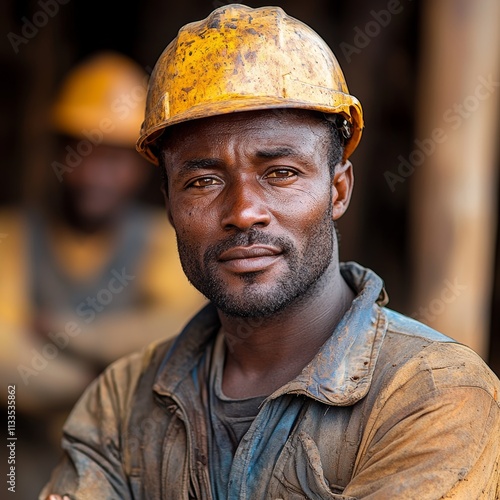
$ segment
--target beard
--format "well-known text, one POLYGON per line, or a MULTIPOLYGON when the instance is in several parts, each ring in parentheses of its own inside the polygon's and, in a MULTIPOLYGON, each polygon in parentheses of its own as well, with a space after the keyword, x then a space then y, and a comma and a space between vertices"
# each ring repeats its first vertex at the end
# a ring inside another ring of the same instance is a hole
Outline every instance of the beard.
POLYGON ((265 318, 281 311, 296 301, 307 296, 325 273, 332 261, 334 250, 335 225, 331 215, 332 207, 330 202, 329 209, 320 222, 306 236, 306 243, 302 252, 298 250, 291 239, 286 237, 274 237, 263 231, 253 228, 245 232, 237 233, 209 247, 203 255, 203 265, 197 257, 197 247, 178 238, 178 250, 183 269, 189 281, 208 299, 227 316, 249 318, 256 317, 265 318), (238 276, 243 285, 242 293, 231 290, 218 273, 219 264, 218 259, 222 253, 236 246, 248 246, 254 244, 270 245, 282 250, 282 256, 288 265, 288 269, 271 286, 259 284, 260 275, 267 271, 250 272, 238 276))

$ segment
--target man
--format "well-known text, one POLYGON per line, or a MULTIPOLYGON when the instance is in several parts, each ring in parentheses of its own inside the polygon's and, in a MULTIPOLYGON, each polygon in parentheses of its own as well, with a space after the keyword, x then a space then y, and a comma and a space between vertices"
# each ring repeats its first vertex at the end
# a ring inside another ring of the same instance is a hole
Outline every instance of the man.
MULTIPOLYGON (((3 332, 10 331, 19 340, 26 337, 40 353, 49 341, 62 350, 41 373, 33 373, 30 349, 20 348, 19 353, 26 352, 26 359, 21 360, 11 352, 20 381, 26 387, 17 398, 27 396, 26 405, 60 404, 67 395, 65 386, 76 382, 71 373, 85 372, 84 385, 70 390, 71 406, 86 385, 109 363, 166 334, 165 327, 178 328, 203 305, 202 297, 188 282, 182 271, 177 253, 174 232, 169 228, 163 211, 139 203, 138 199, 149 178, 146 162, 138 156, 134 148, 138 128, 143 120, 148 76, 138 64, 122 54, 104 50, 86 58, 65 75, 50 110, 50 125, 57 142, 57 155, 47 169, 50 176, 41 190, 45 203, 34 203, 22 210, 5 210, 0 215, 1 227, 9 236, 2 248, 0 295, 0 323, 3 332), (73 361, 66 381, 61 381, 57 395, 31 393, 29 389, 38 387, 45 375, 61 363, 62 357, 73 361), (75 322, 79 328, 68 333, 68 324, 75 322)), ((4 352, 6 364, 9 356, 4 352)))
POLYGON ((0 333, 2 342, 0 372, 3 385, 16 385, 17 427, 26 440, 18 451, 23 470, 32 480, 18 484, 18 493, 27 498, 37 495, 60 456, 61 425, 87 385, 111 362, 140 348, 182 326, 204 303, 203 297, 185 278, 178 257, 173 229, 169 228, 163 210, 139 204, 138 199, 149 178, 147 164, 135 151, 137 132, 143 119, 148 75, 137 63, 119 52, 102 51, 85 58, 65 75, 50 110, 50 126, 59 147, 47 169, 47 182, 40 187, 45 203, 33 203, 28 207, 5 210, 0 213, 0 227, 8 236, 0 250, 0 333), (42 464, 36 459, 41 449, 45 458, 42 464))
POLYGON ((68 494, 72 498, 226 498, 230 499, 351 498, 498 498, 499 488, 500 382, 474 351, 384 306, 388 302, 381 278, 356 263, 339 263, 335 223, 347 209, 353 185, 353 170, 348 158, 360 140, 363 122, 360 103, 349 93, 336 59, 316 33, 275 6, 253 9, 238 4, 219 8, 203 21, 186 25, 158 59, 150 82, 146 116, 136 148, 165 174, 164 193, 169 220, 176 231, 181 262, 188 279, 211 301, 173 341, 155 343, 143 352, 118 361, 88 389, 65 426, 65 458, 40 496, 68 494))

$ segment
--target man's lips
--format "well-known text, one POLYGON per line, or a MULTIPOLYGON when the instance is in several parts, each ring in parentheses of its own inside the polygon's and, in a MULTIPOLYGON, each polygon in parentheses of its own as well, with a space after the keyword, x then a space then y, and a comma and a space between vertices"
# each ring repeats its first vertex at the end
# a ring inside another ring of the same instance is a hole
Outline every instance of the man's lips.
POLYGON ((218 260, 224 264, 224 266, 235 272, 254 272, 263 270, 277 260, 283 252, 276 247, 264 245, 243 246, 234 247, 225 251, 220 255, 218 260))
POLYGON ((272 256, 280 254, 282 252, 280 250, 274 247, 266 245, 254 245, 250 246, 242 246, 234 247, 230 249, 225 251, 219 256, 219 260, 224 261, 228 261, 238 259, 248 259, 268 256, 272 256))

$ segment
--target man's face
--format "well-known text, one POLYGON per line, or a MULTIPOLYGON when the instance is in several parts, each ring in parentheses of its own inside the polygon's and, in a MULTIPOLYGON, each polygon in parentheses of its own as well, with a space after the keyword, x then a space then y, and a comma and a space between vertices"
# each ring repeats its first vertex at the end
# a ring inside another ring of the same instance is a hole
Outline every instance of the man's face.
MULTIPOLYGON (((148 170, 133 148, 127 148, 104 145, 100 145, 93 148, 90 154, 81 158, 80 162, 64 179, 65 196, 70 206, 78 218, 84 222, 104 221, 115 216, 118 212, 136 196, 145 183, 148 170)), ((78 144, 75 140, 71 145, 76 149, 78 144)))
POLYGON ((163 151, 168 177, 167 211, 177 234, 180 257, 187 278, 224 313, 233 316, 268 316, 283 309, 312 290, 335 260, 335 242, 334 220, 340 216, 336 207, 332 212, 332 191, 336 197, 328 164, 330 138, 327 126, 309 112, 261 111, 237 113, 188 122, 173 129, 163 151))

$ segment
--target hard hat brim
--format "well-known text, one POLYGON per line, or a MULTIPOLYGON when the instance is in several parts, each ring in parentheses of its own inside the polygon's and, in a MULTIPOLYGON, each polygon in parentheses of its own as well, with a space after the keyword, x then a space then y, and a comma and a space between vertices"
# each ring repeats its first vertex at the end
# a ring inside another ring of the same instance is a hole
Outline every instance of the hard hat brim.
POLYGON ((140 136, 136 144, 136 149, 145 159, 158 166, 158 159, 150 147, 159 137, 167 127, 193 120, 238 112, 280 109, 302 109, 316 111, 331 114, 342 114, 353 126, 352 135, 345 147, 344 158, 348 157, 355 149, 361 139, 363 124, 361 103, 352 95, 336 92, 334 103, 330 106, 307 102, 274 97, 263 98, 259 97, 239 96, 233 99, 221 101, 207 102, 192 107, 188 110, 153 126, 148 127, 145 123, 142 128, 148 131, 140 136))

